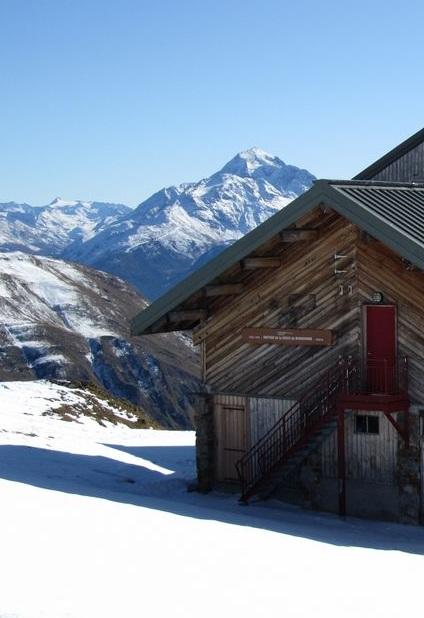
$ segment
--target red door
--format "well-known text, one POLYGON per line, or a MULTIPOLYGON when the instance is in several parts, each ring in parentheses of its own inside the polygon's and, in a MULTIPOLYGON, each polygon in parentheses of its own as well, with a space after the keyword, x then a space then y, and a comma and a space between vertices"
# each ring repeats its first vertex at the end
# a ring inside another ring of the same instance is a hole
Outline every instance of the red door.
POLYGON ((374 393, 388 393, 393 392, 396 386, 396 309, 394 305, 370 305, 365 307, 366 315, 366 365, 367 387, 368 391, 374 393))

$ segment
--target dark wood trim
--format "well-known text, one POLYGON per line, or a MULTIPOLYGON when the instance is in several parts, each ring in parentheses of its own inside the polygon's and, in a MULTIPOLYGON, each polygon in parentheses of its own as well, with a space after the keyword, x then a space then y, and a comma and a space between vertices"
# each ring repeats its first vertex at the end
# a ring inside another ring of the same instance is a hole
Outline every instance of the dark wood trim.
POLYGON ((207 297, 225 295, 236 295, 242 293, 244 286, 240 282, 235 284, 231 284, 211 285, 205 287, 205 293, 207 297))

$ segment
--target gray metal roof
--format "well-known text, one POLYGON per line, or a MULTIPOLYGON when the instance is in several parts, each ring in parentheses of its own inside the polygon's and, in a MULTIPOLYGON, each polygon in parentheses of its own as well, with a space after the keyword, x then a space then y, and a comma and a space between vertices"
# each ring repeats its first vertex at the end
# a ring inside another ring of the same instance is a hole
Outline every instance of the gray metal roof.
POLYGON ((400 230, 412 240, 418 243, 424 244, 424 185, 396 186, 385 186, 380 185, 372 186, 341 185, 333 184, 334 188, 353 200, 360 206, 381 217, 392 225, 400 230))
MULTIPOLYGON (((302 216, 320 204, 325 204, 332 208, 347 219, 385 244, 417 266, 424 269, 424 184, 410 184, 363 181, 318 180, 314 183, 313 187, 242 238, 174 287, 132 319, 132 334, 137 335, 180 329, 178 325, 172 326, 164 320, 169 312, 176 309, 229 268, 246 257, 284 229, 292 225, 302 216), (158 321, 165 322, 158 327, 158 321)), ((197 323, 184 324, 184 328, 193 328, 197 323)))

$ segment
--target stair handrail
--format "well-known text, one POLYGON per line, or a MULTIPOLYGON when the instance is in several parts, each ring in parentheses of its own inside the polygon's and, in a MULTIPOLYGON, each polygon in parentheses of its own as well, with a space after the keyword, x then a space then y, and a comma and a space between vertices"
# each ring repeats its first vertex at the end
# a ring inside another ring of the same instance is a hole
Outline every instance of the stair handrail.
POLYGON ((336 396, 342 391, 348 392, 350 388, 350 380, 356 369, 350 362, 340 359, 336 366, 324 373, 308 390, 303 396, 290 407, 288 411, 235 463, 242 490, 242 500, 246 499, 248 493, 287 456, 288 452, 307 434, 316 423, 322 422, 322 418, 328 414, 332 414, 336 396), (318 418, 315 423, 310 419, 314 419, 318 410, 318 418), (249 471, 252 478, 247 478, 249 471))

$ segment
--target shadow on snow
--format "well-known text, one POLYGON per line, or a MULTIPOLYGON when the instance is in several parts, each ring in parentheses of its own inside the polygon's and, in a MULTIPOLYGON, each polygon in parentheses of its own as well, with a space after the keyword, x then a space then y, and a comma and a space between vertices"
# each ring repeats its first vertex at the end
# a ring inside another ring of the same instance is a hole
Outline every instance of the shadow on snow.
MULTIPOLYGON (((105 444, 105 446, 118 450, 151 462, 158 466, 172 470, 177 475, 184 472, 187 467, 193 467, 195 458, 195 447, 191 446, 138 446, 109 444, 105 444)), ((196 473, 193 468, 193 475, 196 473)))
POLYGON ((257 504, 247 507, 239 505, 234 496, 215 494, 204 495, 186 492, 187 481, 177 475, 193 458, 193 447, 179 446, 169 447, 106 445, 140 458, 140 464, 127 464, 108 457, 85 455, 19 445, 1 445, 0 450, 0 478, 52 490, 99 498, 167 512, 181 516, 207 520, 213 520, 228 524, 247 526, 335 545, 401 551, 414 554, 424 555, 424 528, 388 523, 361 520, 354 518, 340 520, 337 516, 309 511, 285 505, 279 509, 257 504), (149 469, 144 459, 169 470, 172 463, 174 472, 169 474, 149 469))

